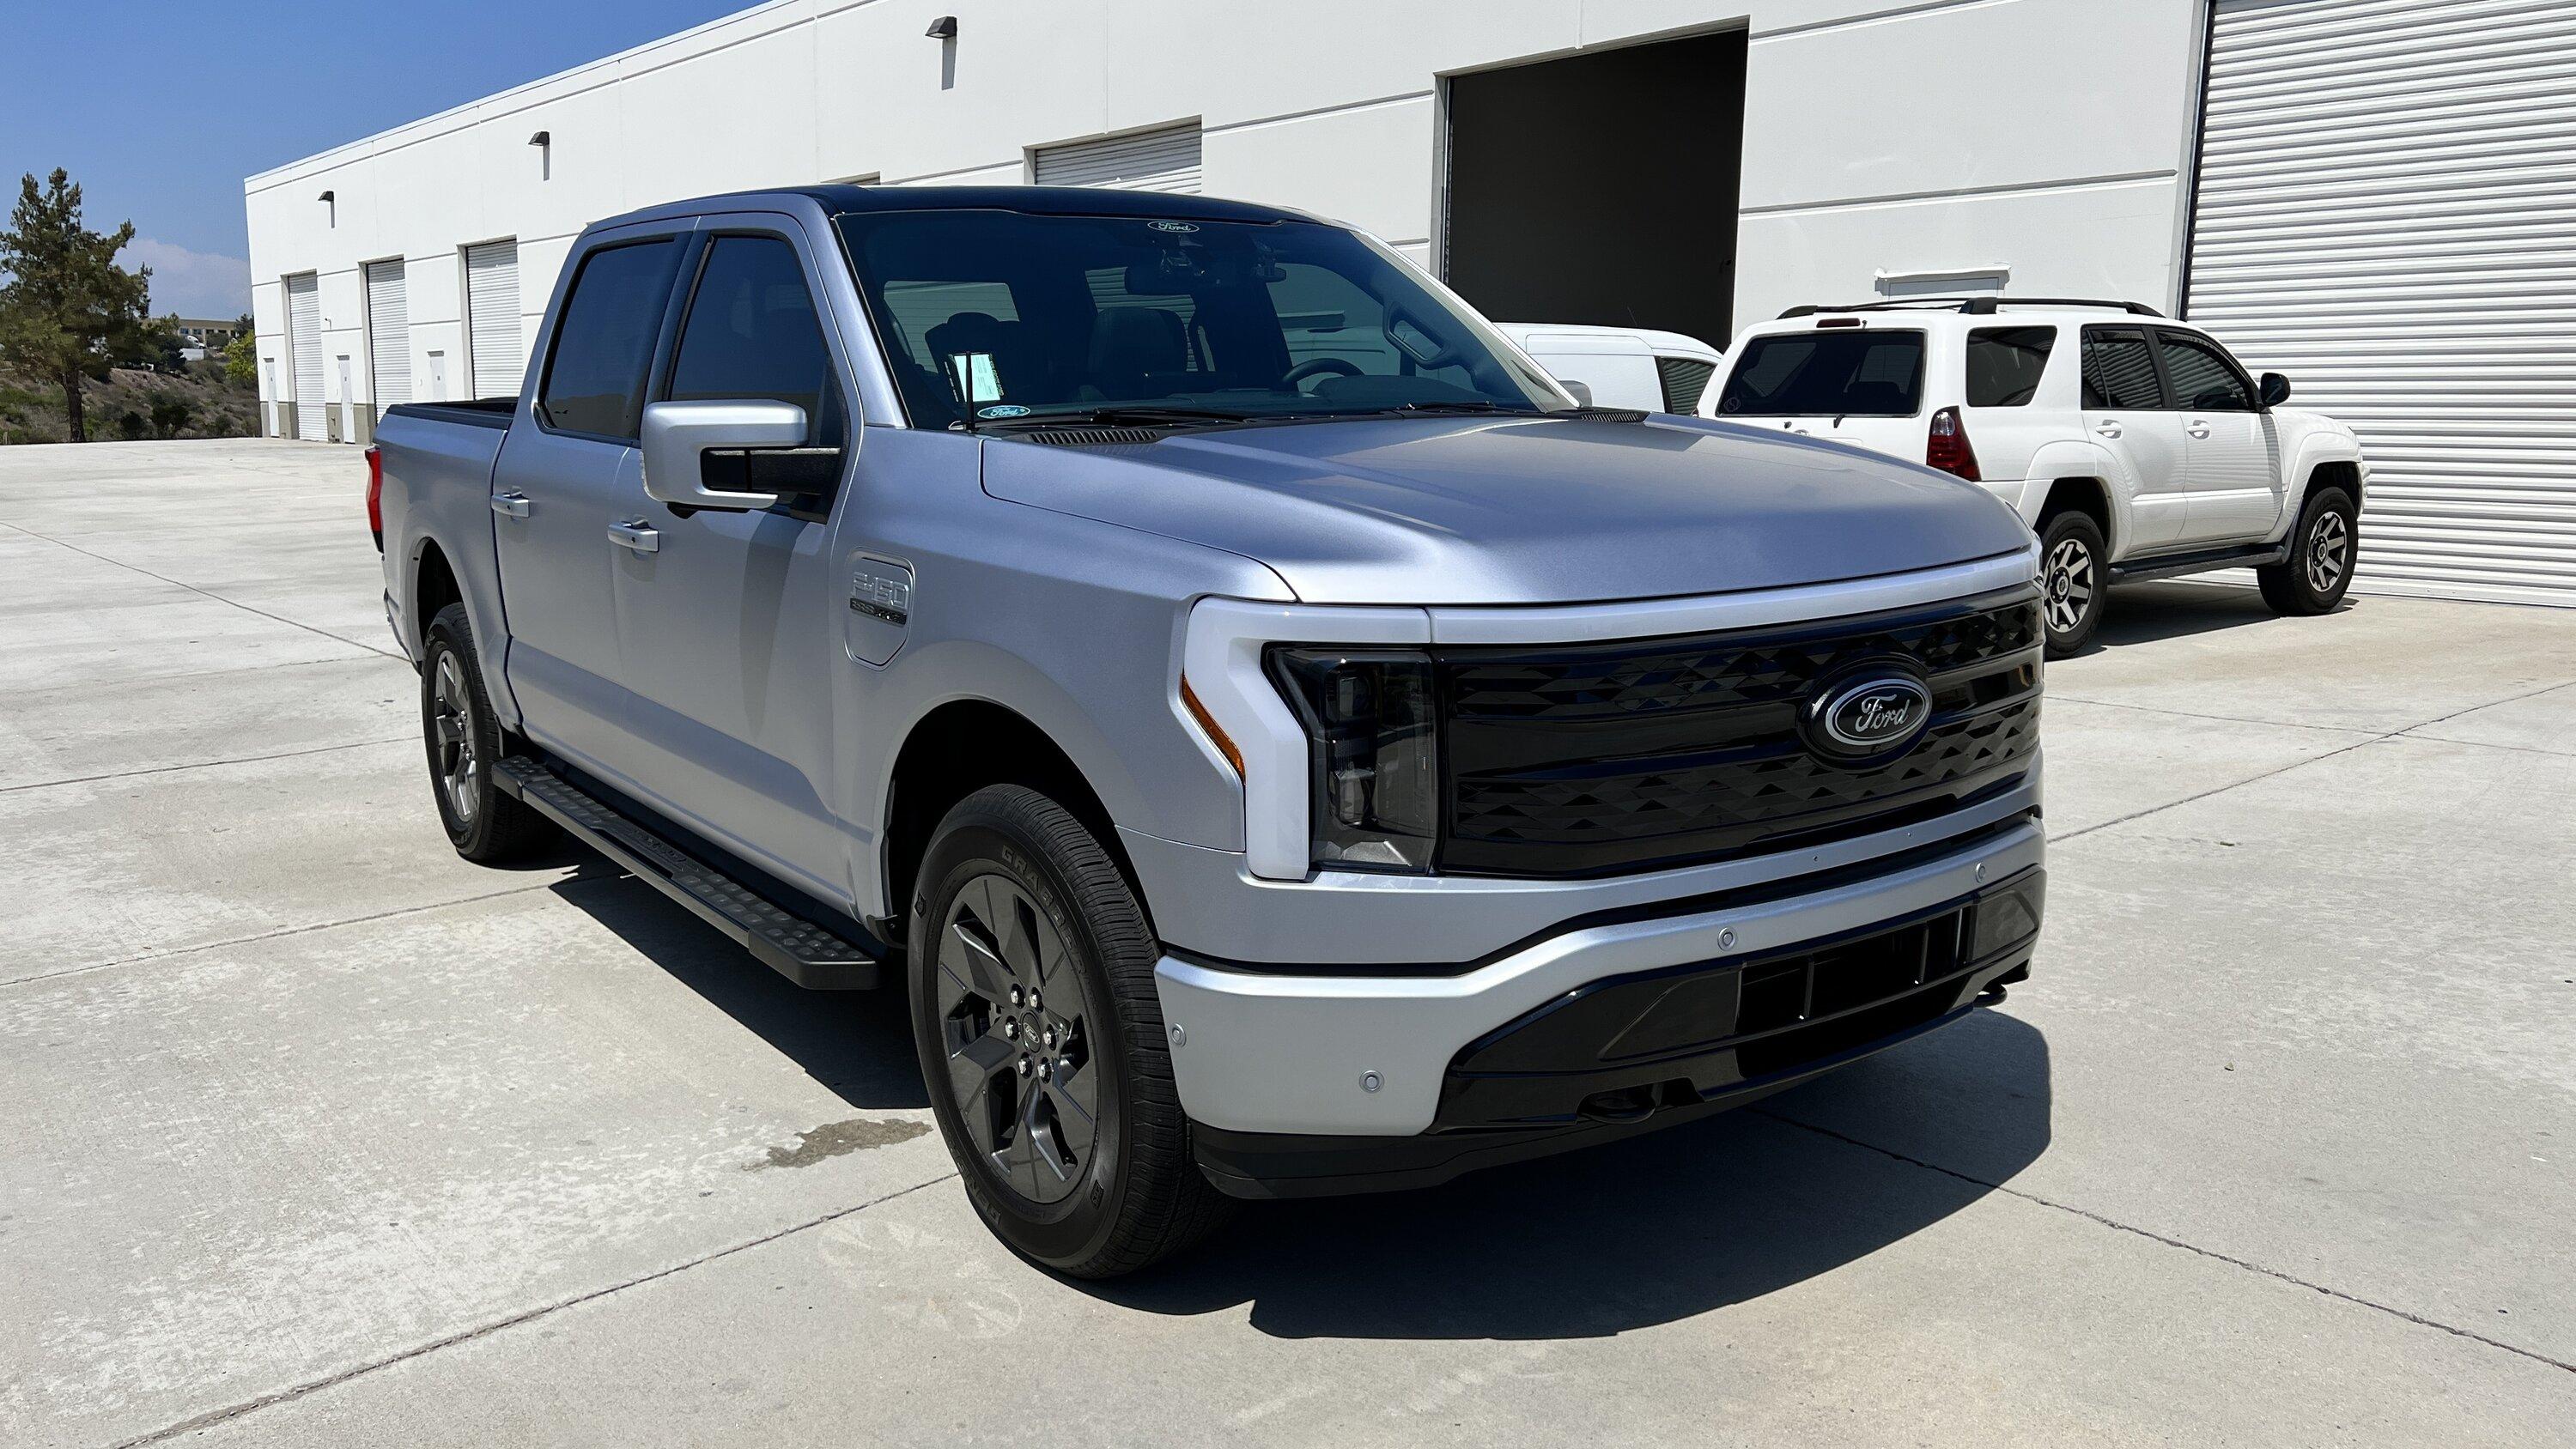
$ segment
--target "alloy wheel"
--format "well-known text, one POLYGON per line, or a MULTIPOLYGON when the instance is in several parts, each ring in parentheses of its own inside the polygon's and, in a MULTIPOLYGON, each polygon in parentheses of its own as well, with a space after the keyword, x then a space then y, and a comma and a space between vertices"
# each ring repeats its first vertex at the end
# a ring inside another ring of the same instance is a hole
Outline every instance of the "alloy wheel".
POLYGON ((2080 627, 2090 607, 2096 587, 2094 557, 2081 538, 2063 538, 2050 553, 2044 575, 2046 618, 2050 630, 2061 635, 2070 634, 2080 627))
POLYGON ((471 824, 476 810, 484 765, 472 726, 471 696, 460 657, 452 650, 442 650, 436 660, 432 691, 432 740, 440 782, 451 811, 459 825, 471 824))
POLYGON ((2341 510, 2329 509, 2320 513, 2311 530, 2305 554, 2306 577, 2311 590, 2320 596, 2331 594, 2342 578, 2350 559, 2350 528, 2341 510))
POLYGON ((999 873, 972 878, 955 896, 939 933, 937 997, 949 1092, 975 1149, 1016 1192, 1040 1205, 1068 1197, 1081 1180, 1097 1140, 1098 1074, 1070 946, 1025 890, 999 873))

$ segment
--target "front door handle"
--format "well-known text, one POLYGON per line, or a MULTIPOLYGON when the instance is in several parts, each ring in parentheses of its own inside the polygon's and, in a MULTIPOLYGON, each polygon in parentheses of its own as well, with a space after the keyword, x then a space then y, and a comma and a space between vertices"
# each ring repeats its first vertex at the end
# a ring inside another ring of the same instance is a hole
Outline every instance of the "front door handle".
POLYGON ((2211 434, 2211 427, 2206 421, 2195 419, 2188 425, 2186 430, 2188 435, 2196 439, 2207 439, 2211 434))
POLYGON ((2107 438, 2117 438, 2122 436, 2122 426, 2115 420, 2106 420, 2097 424, 2094 429, 2097 435, 2107 438))
POLYGON ((531 503, 525 494, 517 490, 507 490, 493 496, 490 501, 492 511, 501 516, 517 519, 524 519, 530 515, 531 503))
POLYGON ((658 531, 640 519, 631 519, 612 524, 607 529, 608 536, 614 542, 639 554, 658 553, 659 539, 658 531))

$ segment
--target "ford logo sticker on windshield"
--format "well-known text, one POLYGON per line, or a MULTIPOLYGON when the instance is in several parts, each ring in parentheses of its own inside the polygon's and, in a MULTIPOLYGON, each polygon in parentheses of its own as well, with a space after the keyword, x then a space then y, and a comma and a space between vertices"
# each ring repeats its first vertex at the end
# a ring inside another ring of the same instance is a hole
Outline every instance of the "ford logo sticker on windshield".
POLYGON ((1179 221, 1157 220, 1148 223, 1149 228, 1163 232, 1177 234, 1194 233, 1201 229, 1195 224, 1179 221))
POLYGON ((1814 752, 1841 761, 1880 760, 1910 748, 1928 724, 1932 710, 1932 693, 1926 680, 1909 666, 1893 662, 1866 667, 1838 678, 1817 689, 1801 712, 1800 731, 1814 752))

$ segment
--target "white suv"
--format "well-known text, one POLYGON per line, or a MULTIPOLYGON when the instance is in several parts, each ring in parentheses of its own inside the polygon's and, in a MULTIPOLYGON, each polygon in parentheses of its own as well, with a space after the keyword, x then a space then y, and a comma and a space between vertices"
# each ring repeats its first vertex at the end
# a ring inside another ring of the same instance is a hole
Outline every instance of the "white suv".
POLYGON ((2214 338, 2137 303, 1983 297, 1796 308, 1747 329, 1729 350, 1723 380, 1702 398, 1703 415, 1753 427, 1774 427, 1915 460, 1986 486, 2040 533, 2050 656, 2080 650, 2099 624, 2107 584, 2252 565, 2266 600, 2283 614, 2323 614, 2339 602, 2351 582, 2367 468, 2352 430, 2320 414, 2281 407, 2291 384, 2277 372, 2254 378, 2214 338))

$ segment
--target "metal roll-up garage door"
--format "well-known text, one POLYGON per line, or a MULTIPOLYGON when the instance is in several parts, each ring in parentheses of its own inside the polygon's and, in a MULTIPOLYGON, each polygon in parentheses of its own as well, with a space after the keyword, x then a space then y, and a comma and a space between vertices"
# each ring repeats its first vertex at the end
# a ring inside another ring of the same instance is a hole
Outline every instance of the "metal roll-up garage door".
POLYGON ((285 280, 296 436, 303 440, 328 441, 325 395, 325 366, 320 331, 317 275, 308 273, 285 280))
POLYGON ((369 263, 365 269, 368 351, 373 401, 380 418, 387 407, 411 401, 406 272, 402 260, 369 263))
POLYGON ((1034 155, 1034 180, 1041 185, 1097 186, 1195 194, 1200 189, 1201 145, 1200 129, 1195 123, 1094 141, 1039 148, 1034 155))
POLYGON ((512 397, 518 393, 527 364, 522 344, 517 247, 513 239, 466 247, 467 305, 473 397, 480 398, 512 397))
POLYGON ((2190 258, 2188 314, 2226 340, 2251 367, 2289 374, 2295 398, 2356 428, 2374 468, 2357 585, 2384 591, 2576 606, 2576 7, 2519 0, 2218 0, 2212 24, 2208 95, 2190 258))

